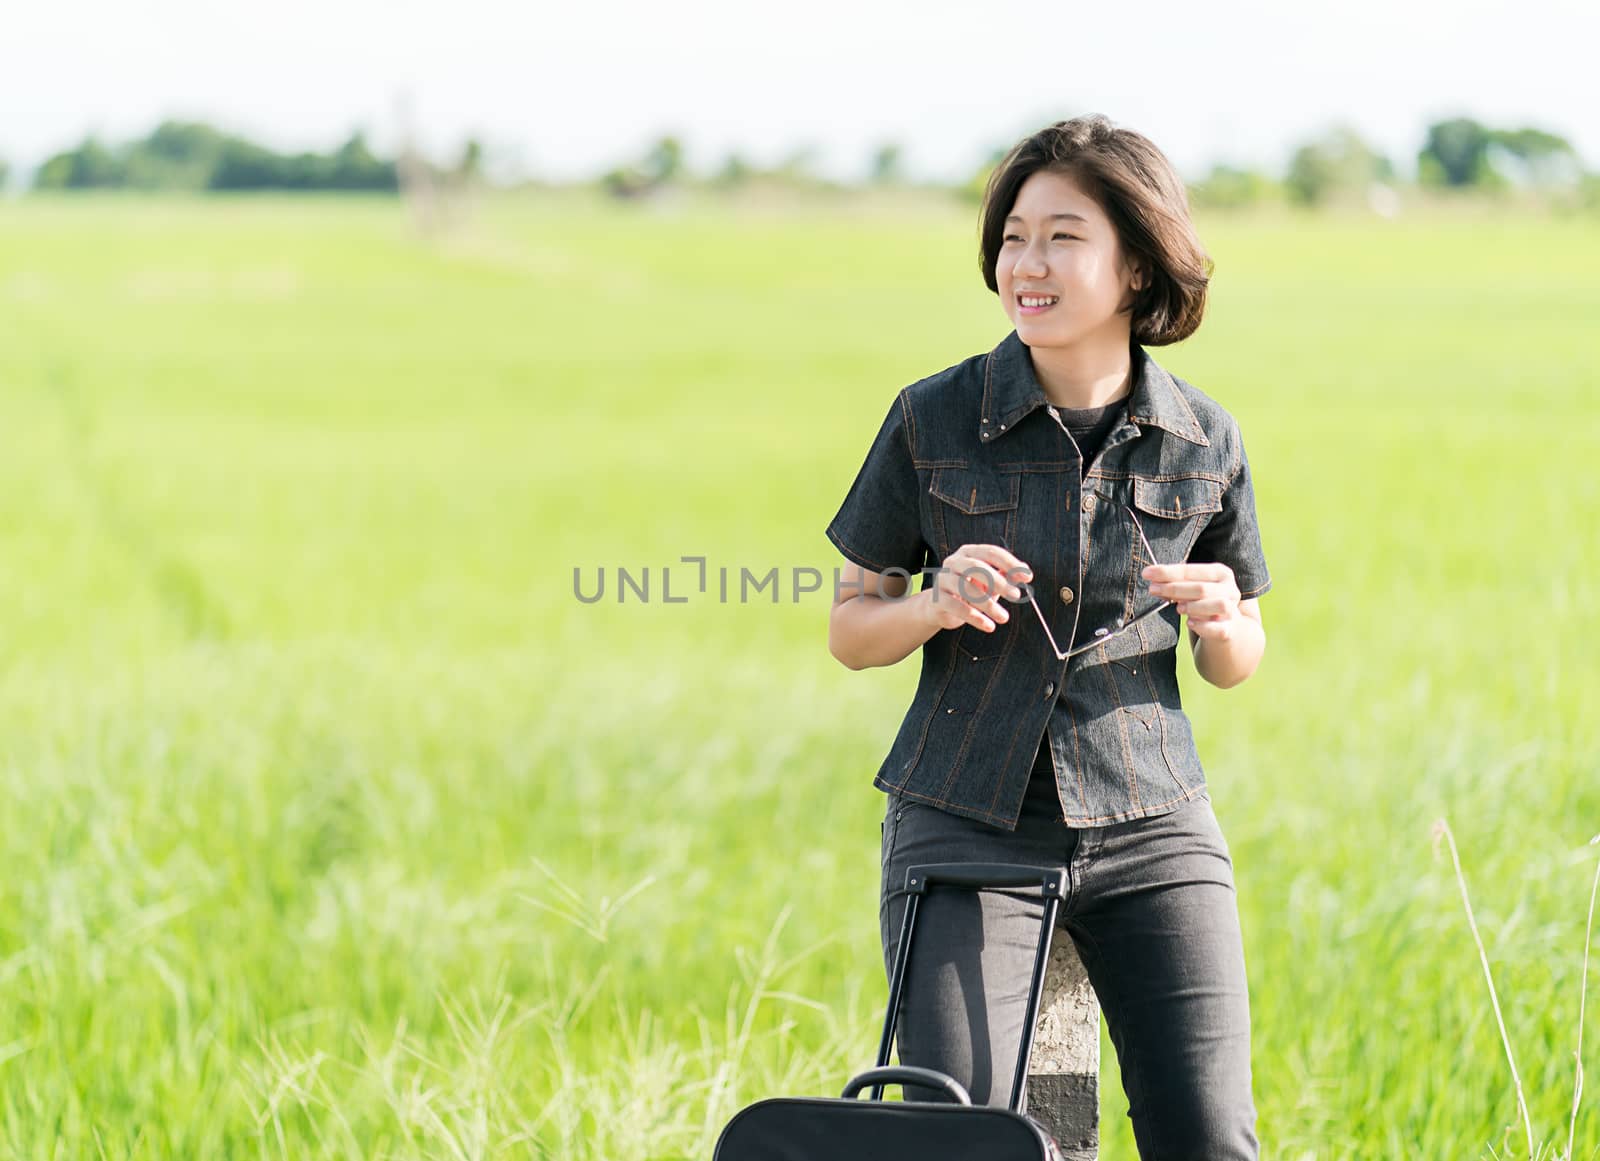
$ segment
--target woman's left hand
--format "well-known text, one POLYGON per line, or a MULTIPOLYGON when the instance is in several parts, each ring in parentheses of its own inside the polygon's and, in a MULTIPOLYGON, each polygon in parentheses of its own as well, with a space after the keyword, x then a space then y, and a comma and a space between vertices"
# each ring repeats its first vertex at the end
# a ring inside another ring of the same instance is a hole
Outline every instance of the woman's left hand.
POLYGON ((1158 564, 1145 567, 1140 575, 1149 582, 1150 591, 1154 596, 1173 600, 1179 612, 1187 617, 1190 630, 1201 639, 1229 640, 1243 617, 1239 608, 1240 596, 1231 567, 1220 562, 1192 563, 1158 564))

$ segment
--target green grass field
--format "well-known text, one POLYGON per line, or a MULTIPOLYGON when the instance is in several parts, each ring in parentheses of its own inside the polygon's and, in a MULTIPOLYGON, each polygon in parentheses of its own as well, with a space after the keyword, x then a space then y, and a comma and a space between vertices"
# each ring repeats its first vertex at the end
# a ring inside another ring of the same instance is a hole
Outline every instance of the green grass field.
MULTIPOLYGON (((720 603, 716 574, 840 564, 823 534, 894 391, 997 342, 1010 326, 977 275, 974 210, 926 204, 768 211, 609 209, 570 199, 487 202, 464 231, 427 243, 389 201, 94 199, 0 202, 0 1155, 22 1157, 703 1158, 735 1110, 766 1095, 832 1094, 873 1056, 885 993, 876 922, 881 795, 869 784, 914 689, 916 663, 856 674, 826 653, 827 592, 720 603), (652 574, 649 603, 615 601, 616 567, 652 574), (572 580, 604 565, 607 600, 580 604, 572 580), (693 593, 685 554, 708 558, 709 593, 693 593)), ((1218 270, 1200 335, 1156 357, 1230 408, 1246 437, 1274 589, 1262 601, 1269 650, 1253 680, 1224 693, 1181 671, 1212 793, 1235 860, 1250 977, 1263 1154, 1280 1160, 1524 1156, 1511 1076, 1448 858, 1435 857, 1429 829, 1442 816, 1455 829, 1539 1140, 1565 1148, 1600 786, 1600 473, 1600 223, 1461 214, 1426 221, 1260 217, 1201 221, 1218 270)), ((1102 1157, 1135 1158, 1113 1051, 1103 1032, 1102 1157)), ((1578 1115, 1575 1157, 1600 1152, 1600 1093, 1578 1115)))

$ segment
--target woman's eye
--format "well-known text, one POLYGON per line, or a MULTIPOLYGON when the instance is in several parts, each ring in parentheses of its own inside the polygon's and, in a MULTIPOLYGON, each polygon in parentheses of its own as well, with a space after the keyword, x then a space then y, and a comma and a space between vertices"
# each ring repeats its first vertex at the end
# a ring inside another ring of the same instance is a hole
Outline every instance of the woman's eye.
POLYGON ((1074 238, 1077 236, 1071 234, 1063 233, 1058 233, 1053 236, 1055 238, 1074 238))
POLYGON ((1005 235, 1002 241, 1021 240, 1020 236, 1014 235, 1005 235))

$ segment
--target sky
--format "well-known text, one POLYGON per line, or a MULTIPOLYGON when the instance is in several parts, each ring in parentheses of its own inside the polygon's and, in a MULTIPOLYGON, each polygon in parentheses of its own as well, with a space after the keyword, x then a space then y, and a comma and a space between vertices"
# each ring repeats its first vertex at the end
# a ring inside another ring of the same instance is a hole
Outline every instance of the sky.
POLYGON ((359 128, 381 152, 392 150, 407 122, 426 152, 446 160, 467 136, 479 137, 497 174, 573 180, 640 157, 662 133, 680 137, 689 168, 709 172, 734 148, 755 164, 772 164, 803 147, 821 172, 847 180, 862 176, 878 143, 900 143, 906 172, 919 179, 965 179, 996 149, 1058 118, 1093 110, 1151 137, 1189 179, 1219 161, 1281 171, 1295 145, 1339 122, 1353 126, 1409 174, 1429 120, 1466 114, 1497 126, 1533 125, 1569 137, 1590 168, 1600 168, 1600 1, 1354 0, 1312 6, 1288 0, 1141 0, 1102 4, 841 0, 776 5, 747 0, 551 4, 548 0, 283 0, 248 7, 209 0, 0 0, 7 12, 0 50, 0 155, 20 174, 92 131, 112 142, 143 135, 163 118, 203 119, 282 149, 328 149, 359 128))

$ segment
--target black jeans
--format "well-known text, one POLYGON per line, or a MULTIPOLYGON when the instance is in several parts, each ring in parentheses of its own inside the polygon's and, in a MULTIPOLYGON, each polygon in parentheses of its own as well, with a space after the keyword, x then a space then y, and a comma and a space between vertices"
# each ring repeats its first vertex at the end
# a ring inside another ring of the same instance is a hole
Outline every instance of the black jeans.
MULTIPOLYGON (((1091 828, 1067 828, 1050 787, 1034 779, 1015 833, 890 794, 883 828, 880 921, 886 976, 896 957, 906 899, 902 889, 907 866, 922 863, 980 861, 1067 866, 1069 891, 1057 924, 1070 934, 1094 988, 1117 1056, 1139 1153, 1143 1161, 1255 1161, 1259 1155, 1251 1081, 1249 1000, 1230 853, 1206 793, 1165 814, 1091 828)), ((935 886, 920 905, 897 1036, 900 1062, 944 1071, 966 1086, 976 1104, 1005 1105, 1008 1099, 1042 913, 1040 899, 991 891, 976 893, 935 886)), ((905 1099, 945 1100, 934 1090, 909 1085, 905 1099)))

